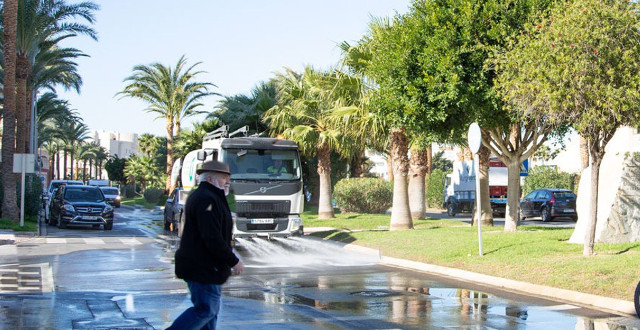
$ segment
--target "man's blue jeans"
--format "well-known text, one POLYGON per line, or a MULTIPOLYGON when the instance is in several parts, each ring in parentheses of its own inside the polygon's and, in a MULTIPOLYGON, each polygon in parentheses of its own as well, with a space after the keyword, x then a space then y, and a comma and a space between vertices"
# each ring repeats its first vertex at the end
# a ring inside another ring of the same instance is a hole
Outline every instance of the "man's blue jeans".
POLYGON ((168 329, 182 330, 183 329, 208 329, 213 330, 215 329, 221 302, 221 285, 211 284, 206 284, 190 281, 186 281, 191 294, 191 300, 194 306, 187 309, 178 317, 168 329))

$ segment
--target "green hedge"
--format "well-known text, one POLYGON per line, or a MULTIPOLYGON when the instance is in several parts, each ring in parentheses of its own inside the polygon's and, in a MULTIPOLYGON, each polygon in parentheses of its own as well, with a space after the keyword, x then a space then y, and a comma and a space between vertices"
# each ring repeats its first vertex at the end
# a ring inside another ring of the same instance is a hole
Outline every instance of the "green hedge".
MULTIPOLYGON (((42 207, 42 202, 43 188, 41 179, 36 174, 26 174, 25 181, 25 209, 24 207, 25 216, 36 216, 42 207)), ((17 176, 16 183, 16 196, 18 211, 20 207, 20 197, 21 191, 20 186, 21 180, 20 176, 17 176)), ((0 178, 0 215, 1 213, 1 207, 4 196, 4 192, 0 178)))
POLYGON ((426 197, 428 205, 433 208, 441 208, 443 204, 444 192, 444 178, 446 177, 446 173, 440 169, 434 169, 431 174, 427 180, 427 184, 426 197))
POLYGON ((544 166, 536 166, 529 171, 529 175, 525 178, 523 188, 523 196, 525 196, 534 190, 544 188, 557 188, 568 189, 574 192, 577 192, 577 174, 568 173, 559 171, 554 167, 544 166))
POLYGON ((335 186, 333 197, 337 205, 342 212, 373 213, 384 213, 392 206, 393 193, 392 188, 390 183, 382 179, 376 178, 351 178, 338 181, 335 186))
POLYGON ((148 188, 150 189, 146 189, 144 193, 144 197, 146 201, 153 204, 157 204, 162 196, 164 191, 163 189, 155 188, 148 188))

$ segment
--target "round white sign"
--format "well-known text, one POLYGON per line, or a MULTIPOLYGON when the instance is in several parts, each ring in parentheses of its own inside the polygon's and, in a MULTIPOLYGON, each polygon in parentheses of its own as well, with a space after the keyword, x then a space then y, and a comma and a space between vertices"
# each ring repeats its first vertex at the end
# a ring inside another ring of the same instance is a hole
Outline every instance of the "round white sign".
POLYGON ((478 124, 474 122, 469 126, 468 135, 468 145, 470 150, 474 155, 478 152, 481 145, 481 132, 480 128, 478 124))

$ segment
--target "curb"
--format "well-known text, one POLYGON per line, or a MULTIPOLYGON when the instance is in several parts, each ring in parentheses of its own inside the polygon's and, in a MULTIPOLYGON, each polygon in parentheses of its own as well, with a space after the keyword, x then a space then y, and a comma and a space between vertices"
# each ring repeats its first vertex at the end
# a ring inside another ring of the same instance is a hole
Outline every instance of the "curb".
POLYGON ((343 245, 343 248, 350 251, 380 256, 380 264, 389 266, 414 270, 459 280, 515 292, 527 295, 580 306, 593 308, 607 312, 627 316, 636 317, 634 302, 623 300, 552 287, 535 284, 476 273, 469 271, 390 257, 383 256, 380 250, 361 246, 352 243, 350 244, 335 242, 343 245))

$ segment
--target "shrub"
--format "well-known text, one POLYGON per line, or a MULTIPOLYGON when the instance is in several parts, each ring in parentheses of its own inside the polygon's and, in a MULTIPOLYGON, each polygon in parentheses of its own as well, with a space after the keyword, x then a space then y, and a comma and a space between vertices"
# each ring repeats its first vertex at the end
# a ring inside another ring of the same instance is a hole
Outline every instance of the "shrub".
POLYGON ((440 169, 434 169, 431 174, 427 180, 426 198, 429 206, 435 208, 441 208, 444 202, 443 198, 444 194, 444 178, 446 177, 446 173, 440 169))
POLYGON ((155 204, 159 202, 160 198, 163 194, 164 191, 162 189, 154 188, 150 188, 145 190, 144 195, 144 199, 149 203, 155 204))
POLYGON ((387 211, 392 204, 393 192, 390 183, 382 179, 376 178, 350 178, 341 180, 337 182, 333 196, 337 205, 342 212, 375 213, 383 213, 387 211))
POLYGON ((538 166, 531 169, 528 176, 525 179, 523 187, 523 196, 528 194, 534 190, 544 188, 557 188, 568 189, 576 193, 576 180, 577 174, 562 172, 558 171, 555 167, 543 166, 538 166))

